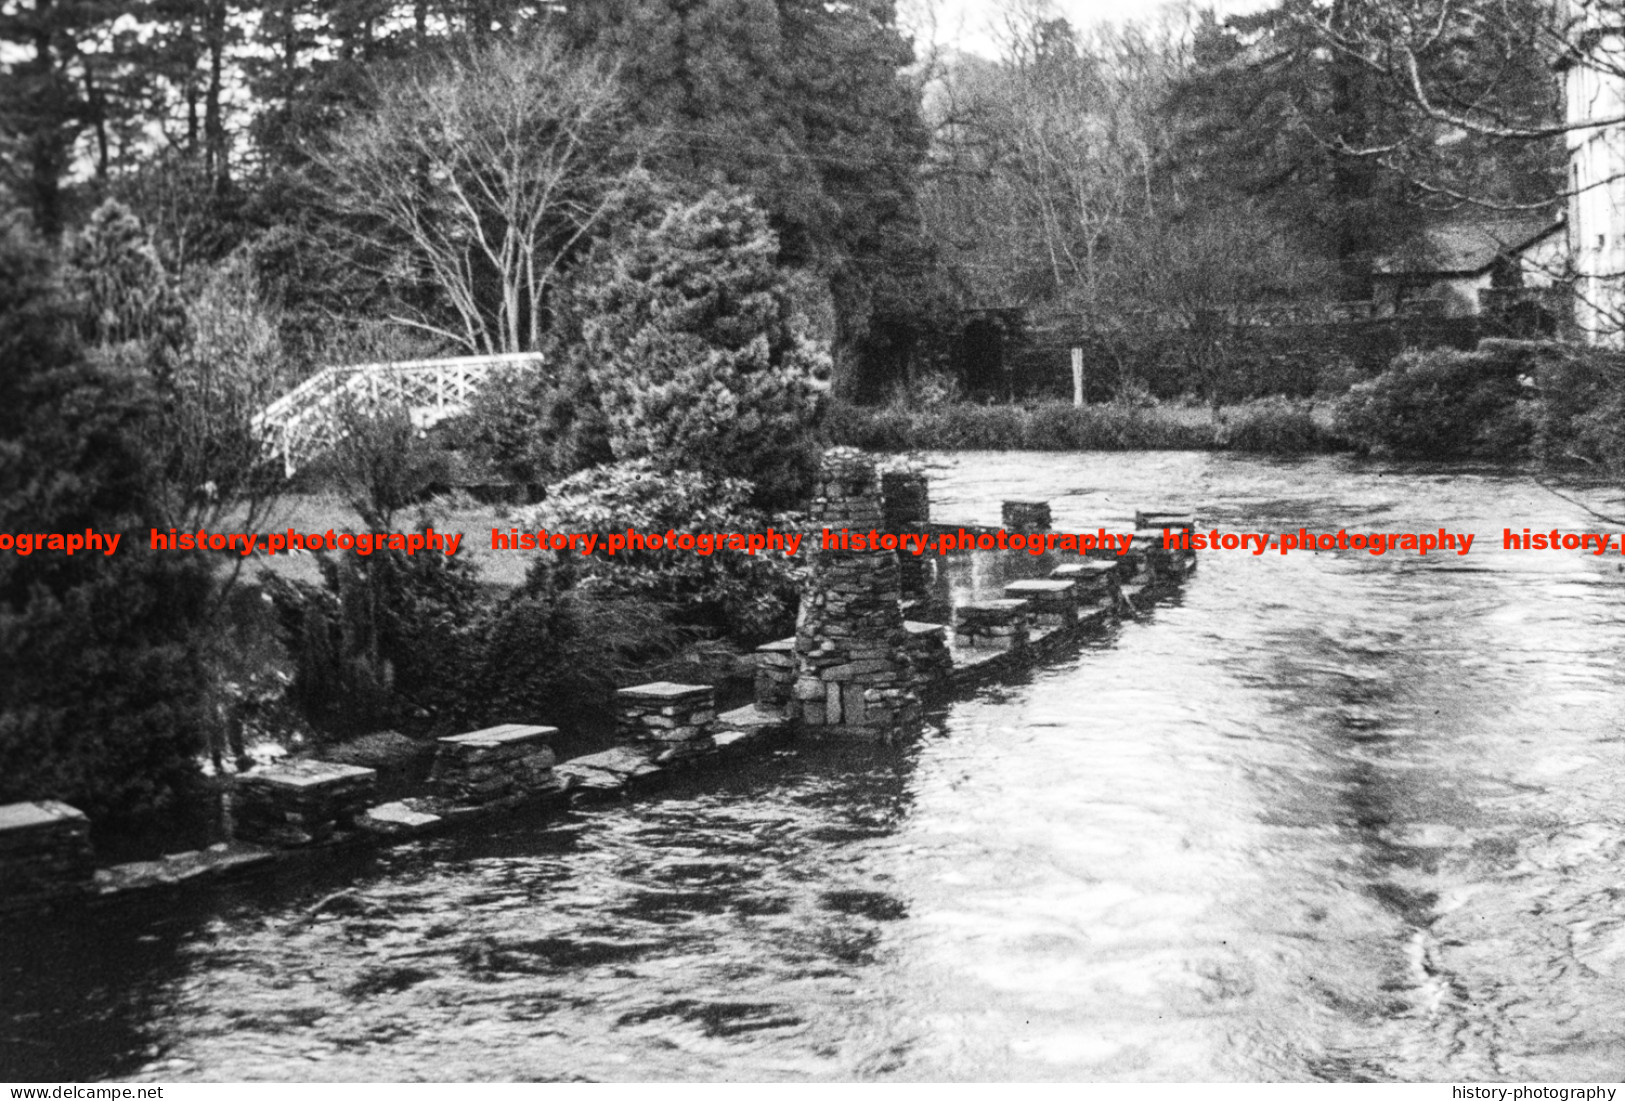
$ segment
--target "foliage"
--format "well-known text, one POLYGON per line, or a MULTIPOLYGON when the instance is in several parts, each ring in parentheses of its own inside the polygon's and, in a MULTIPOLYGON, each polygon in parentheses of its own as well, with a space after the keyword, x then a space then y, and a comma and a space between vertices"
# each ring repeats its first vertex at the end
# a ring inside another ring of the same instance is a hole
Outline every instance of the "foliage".
POLYGON ((521 484, 538 484, 561 479, 587 467, 612 460, 605 421, 590 376, 575 359, 567 358, 554 370, 502 372, 481 386, 465 415, 446 427, 451 438, 481 461, 521 484))
MULTIPOLYGON (((633 599, 664 607, 676 624, 705 628, 746 642, 774 637, 788 627, 797 602, 793 560, 768 551, 749 556, 736 550, 704 555, 686 550, 629 548, 614 555, 564 561, 581 571, 580 591, 633 599)), ((590 468, 550 488, 546 500, 516 518, 521 530, 660 535, 670 532, 735 533, 766 530, 775 520, 750 508, 748 483, 689 471, 669 471, 644 459, 590 468)))
POLYGON ((372 530, 391 530, 398 513, 424 498, 431 486, 445 482, 449 464, 444 452, 413 424, 408 410, 400 405, 387 405, 372 411, 365 410, 352 401, 344 403, 337 412, 338 441, 319 463, 318 474, 335 485, 352 508, 372 530))
POLYGON ((1539 420, 1535 443, 1535 453, 1548 462, 1580 461, 1600 466, 1614 474, 1625 473, 1625 356, 1614 350, 1558 344, 1513 344, 1509 342, 1497 342, 1525 352, 1531 362, 1530 372, 1536 380, 1539 396, 1539 420))
POLYGON ((146 551, 146 532, 162 522, 150 490, 152 474, 140 437, 156 408, 148 378, 141 373, 114 373, 88 365, 72 338, 80 320, 60 295, 51 268, 13 221, 0 227, 0 476, 0 532, 118 532, 118 554, 45 552, 0 555, 0 737, 0 801, 61 798, 102 822, 131 820, 173 802, 198 782, 197 757, 205 742, 207 681, 196 626, 205 617, 211 596, 210 572, 197 554, 146 551))
POLYGON ((684 635, 665 618, 662 606, 589 586, 581 592, 568 586, 573 576, 544 555, 530 571, 522 587, 490 608, 481 624, 465 704, 468 723, 487 724, 512 721, 540 722, 576 730, 601 726, 612 708, 616 688, 646 677, 636 670, 675 651, 684 635))
POLYGON ((285 388, 286 370, 276 311, 266 306, 251 268, 240 254, 212 268, 197 268, 187 282, 185 339, 158 385, 163 410, 143 439, 160 468, 163 511, 176 526, 210 527, 229 509, 237 509, 235 523, 252 531, 281 488, 281 472, 265 458, 262 439, 253 426, 253 417, 285 388))
POLYGON ((1222 436, 1224 444, 1232 450, 1279 455, 1290 455, 1330 450, 1332 441, 1315 420, 1309 406, 1276 396, 1250 403, 1231 415, 1222 436))
POLYGON ((86 226, 71 237, 65 250, 65 275, 70 294, 83 306, 85 340, 92 346, 110 346, 137 342, 155 349, 177 346, 184 338, 185 314, 181 299, 144 226, 128 207, 110 200, 94 210, 86 226))
POLYGON ((1526 394, 1519 378, 1527 364, 1524 357, 1494 348, 1467 353, 1450 349, 1403 353, 1378 378, 1354 386, 1336 406, 1335 430, 1360 450, 1403 458, 1497 458, 1517 456, 1530 441, 1532 429, 1519 400, 1526 394))
MULTIPOLYGON (((489 599, 468 559, 431 551, 408 555, 397 551, 377 550, 365 556, 348 552, 321 552, 317 559, 323 582, 319 586, 266 574, 265 583, 277 612, 282 639, 295 665, 288 695, 312 727, 326 737, 342 737, 394 726, 420 729, 444 722, 466 710, 465 693, 489 599)), ((429 526, 427 518, 419 517, 418 531, 429 526)))
POLYGON ((917 192, 930 138, 921 116, 921 78, 910 43, 897 25, 895 0, 851 0, 838 4, 809 0, 604 0, 571 6, 565 20, 576 39, 620 58, 620 78, 641 121, 670 135, 652 162, 663 176, 707 184, 720 179, 746 190, 760 202, 780 236, 784 262, 823 274, 836 304, 836 389, 854 384, 858 357, 874 322, 888 328, 915 320, 897 309, 920 301, 919 283, 929 283, 933 264, 918 227, 917 192))
POLYGON ((659 203, 633 226, 599 244, 572 290, 572 308, 583 336, 577 352, 604 410, 610 448, 617 460, 647 459, 656 467, 672 470, 690 467, 719 476, 751 478, 757 504, 784 507, 804 495, 816 466, 809 430, 816 411, 815 374, 826 368, 825 352, 804 335, 776 263, 779 246, 762 213, 740 192, 715 189, 694 202, 659 203))
POLYGON ((319 586, 266 575, 266 589, 274 603, 281 638, 294 664, 286 698, 320 739, 333 741, 392 727, 418 735, 439 734, 516 721, 578 727, 590 724, 611 705, 614 692, 639 665, 671 654, 681 635, 665 618, 663 605, 593 586, 576 591, 574 570, 542 552, 521 587, 507 594, 483 584, 467 558, 379 551, 367 556, 321 553, 319 586))
POLYGON ((902 395, 886 406, 869 408, 840 403, 833 406, 824 424, 831 442, 880 451, 949 450, 1083 450, 1210 449, 1218 446, 1215 428, 1205 413, 1123 400, 1077 407, 1058 401, 1012 404, 957 403, 921 409, 902 395))

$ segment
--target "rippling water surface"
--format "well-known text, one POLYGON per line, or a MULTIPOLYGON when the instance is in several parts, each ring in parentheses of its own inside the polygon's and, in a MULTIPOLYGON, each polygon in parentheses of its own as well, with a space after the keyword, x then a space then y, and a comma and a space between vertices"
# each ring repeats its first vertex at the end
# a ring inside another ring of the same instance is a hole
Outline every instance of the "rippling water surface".
MULTIPOLYGON (((1126 519, 1136 506, 1186 502, 1226 530, 1466 530, 1478 534, 1472 555, 1209 553, 1181 594, 1063 660, 946 706, 918 738, 896 746, 799 743, 726 774, 705 774, 635 804, 547 820, 524 818, 210 893, 10 936, 0 948, 0 1078, 313 1079, 799 1078, 1324 1079, 1619 1079, 1625 1072, 1625 713, 1618 684, 1625 637, 1625 558, 1500 550, 1503 526, 1594 530, 1584 513, 1511 472, 1364 466, 1344 457, 1285 464, 1202 454, 946 455, 933 488, 936 519, 989 522, 1003 496, 1049 497, 1059 528, 1126 519), (355 883, 359 900, 345 912, 306 917, 314 900, 355 883)), ((998 571, 976 564, 960 582, 992 586, 998 571)), ((1601 489, 1571 486, 1595 504, 1616 505, 1601 489)))

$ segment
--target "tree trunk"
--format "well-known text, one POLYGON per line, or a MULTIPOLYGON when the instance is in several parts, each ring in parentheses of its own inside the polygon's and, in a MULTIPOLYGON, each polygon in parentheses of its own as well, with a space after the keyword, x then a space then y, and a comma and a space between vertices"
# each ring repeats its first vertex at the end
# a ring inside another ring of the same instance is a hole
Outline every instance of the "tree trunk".
POLYGON ((832 347, 833 371, 830 390, 834 397, 850 401, 861 391, 862 343, 868 332, 871 301, 869 290, 859 277, 838 271, 829 278, 829 285, 834 309, 835 331, 832 347))
POLYGON ((210 0, 207 16, 206 42, 209 53, 209 81, 205 103, 204 135, 206 171, 215 195, 222 194, 229 186, 228 141, 223 118, 223 72, 228 30, 227 0, 210 0))

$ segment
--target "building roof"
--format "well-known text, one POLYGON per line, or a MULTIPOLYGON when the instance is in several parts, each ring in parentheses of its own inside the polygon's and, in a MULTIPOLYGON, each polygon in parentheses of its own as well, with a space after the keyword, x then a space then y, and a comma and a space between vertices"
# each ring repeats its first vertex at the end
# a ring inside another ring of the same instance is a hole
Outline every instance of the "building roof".
POLYGON ((1562 220, 1546 215, 1442 222, 1422 230, 1403 246, 1375 259, 1373 272, 1377 275, 1424 274, 1433 275, 1469 275, 1484 272, 1501 256, 1518 254, 1562 227, 1562 220))

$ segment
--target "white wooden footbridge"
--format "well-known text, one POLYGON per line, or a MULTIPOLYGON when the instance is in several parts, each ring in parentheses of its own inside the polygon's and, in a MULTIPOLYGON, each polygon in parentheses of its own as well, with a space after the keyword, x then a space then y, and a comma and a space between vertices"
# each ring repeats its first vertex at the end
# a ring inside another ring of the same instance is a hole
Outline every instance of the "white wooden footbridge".
POLYGON ((343 416, 348 409, 368 416, 390 408, 404 408, 420 430, 465 411, 477 390, 496 374, 507 370, 539 368, 544 358, 539 354, 523 353, 379 363, 324 368, 266 407, 254 420, 254 428, 264 442, 267 455, 282 460, 287 477, 343 437, 343 416))

